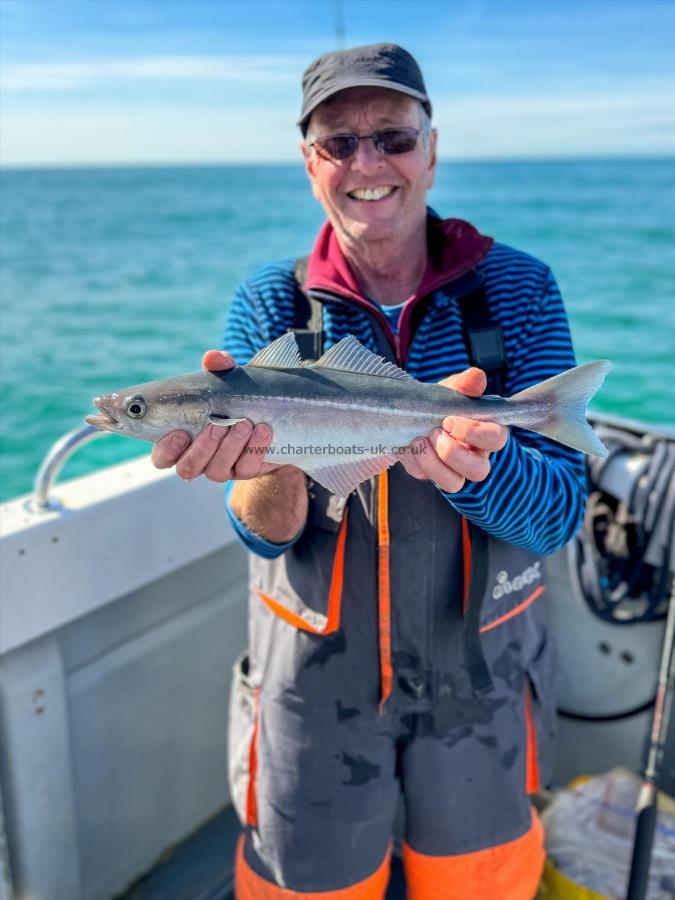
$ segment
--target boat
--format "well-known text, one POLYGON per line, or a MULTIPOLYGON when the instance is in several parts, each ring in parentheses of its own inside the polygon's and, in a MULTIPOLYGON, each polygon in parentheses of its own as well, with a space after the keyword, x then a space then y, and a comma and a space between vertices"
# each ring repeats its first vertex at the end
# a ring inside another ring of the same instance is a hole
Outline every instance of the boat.
MULTIPOLYGON (((0 719, 3 739, 0 760, 0 900, 107 900, 114 897, 207 900, 232 897, 233 854, 239 828, 228 794, 226 740, 228 697, 233 667, 246 641, 247 559, 224 514, 222 486, 201 479, 186 484, 171 471, 157 471, 146 456, 59 484, 57 475, 66 458, 97 433, 91 426, 65 436, 51 450, 37 475, 34 493, 5 502, 0 508, 0 719)), ((558 733, 555 784, 622 765, 640 772, 652 711, 664 625, 660 611, 642 621, 630 596, 604 616, 585 595, 581 561, 586 550, 578 539, 548 559, 549 583, 544 602, 558 646, 558 733)), ((655 441, 675 446, 675 430, 596 414, 592 420, 601 435, 627 435, 594 482, 608 495, 627 503, 651 461, 655 441)), ((675 565, 672 527, 650 548, 649 566, 675 565)), ((675 742, 672 723, 661 779, 663 789, 675 795, 675 742)), ((397 860, 388 897, 404 897, 397 860)))

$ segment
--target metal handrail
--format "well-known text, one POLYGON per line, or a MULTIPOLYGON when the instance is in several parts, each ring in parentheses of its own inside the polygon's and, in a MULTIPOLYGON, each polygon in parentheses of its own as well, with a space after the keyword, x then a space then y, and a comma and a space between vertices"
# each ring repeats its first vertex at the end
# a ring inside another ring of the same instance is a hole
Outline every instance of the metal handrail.
POLYGON ((33 494, 29 504, 31 511, 41 513, 61 509, 62 505, 58 500, 49 498, 50 491, 61 469, 69 457, 79 448, 94 438, 106 433, 91 425, 67 433, 55 442, 47 453, 35 478, 33 494))

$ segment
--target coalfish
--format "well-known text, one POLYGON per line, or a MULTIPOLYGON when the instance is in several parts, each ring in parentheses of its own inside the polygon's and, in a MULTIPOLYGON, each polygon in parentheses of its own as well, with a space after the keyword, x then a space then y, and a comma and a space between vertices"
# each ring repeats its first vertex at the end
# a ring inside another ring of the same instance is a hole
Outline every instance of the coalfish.
POLYGON ((93 400, 101 414, 86 417, 97 428, 155 442, 173 430, 184 430, 195 436, 208 424, 227 427, 245 419, 255 423, 267 422, 273 430, 273 442, 265 457, 268 462, 293 464, 340 497, 345 497, 363 481, 393 464, 413 438, 429 433, 449 415, 519 426, 591 455, 605 457, 608 452, 586 420, 586 404, 601 385, 611 364, 603 359, 568 370, 506 399, 492 395, 471 398, 442 385, 421 383, 396 366, 366 349, 353 335, 342 339, 314 363, 302 363, 294 334, 290 331, 256 354, 248 364, 220 372, 200 372, 134 386, 93 400))

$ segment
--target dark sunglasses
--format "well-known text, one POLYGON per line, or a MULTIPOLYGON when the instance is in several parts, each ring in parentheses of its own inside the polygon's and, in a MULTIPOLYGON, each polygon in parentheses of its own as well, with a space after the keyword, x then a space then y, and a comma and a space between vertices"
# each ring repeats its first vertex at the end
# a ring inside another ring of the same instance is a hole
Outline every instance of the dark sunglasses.
POLYGON ((382 155, 397 155, 412 151, 416 146, 420 131, 411 127, 403 127, 381 130, 369 135, 340 134, 323 137, 313 141, 310 147, 316 147, 335 160, 345 160, 353 156, 356 152, 360 141, 370 139, 378 153, 382 155))

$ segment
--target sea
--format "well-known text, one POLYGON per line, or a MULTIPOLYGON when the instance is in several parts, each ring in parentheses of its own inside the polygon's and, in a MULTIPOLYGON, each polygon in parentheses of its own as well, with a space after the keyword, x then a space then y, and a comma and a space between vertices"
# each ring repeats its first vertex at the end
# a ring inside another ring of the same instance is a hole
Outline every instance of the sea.
MULTIPOLYGON (((307 255, 323 218, 300 165, 277 166, 9 169, 0 171, 0 436, 1 446, 0 501, 29 492, 37 469, 54 440, 83 425, 94 396, 122 386, 197 369, 204 349, 220 346, 227 307, 238 283, 264 261, 307 255)), ((614 367, 592 408, 657 424, 675 423, 675 160, 645 160, 440 163, 429 203, 440 215, 466 218, 485 233, 545 260, 553 268, 566 302, 578 361, 611 358, 614 367)), ((76 452, 60 476, 67 479, 149 451, 146 443, 107 434, 76 452)))

